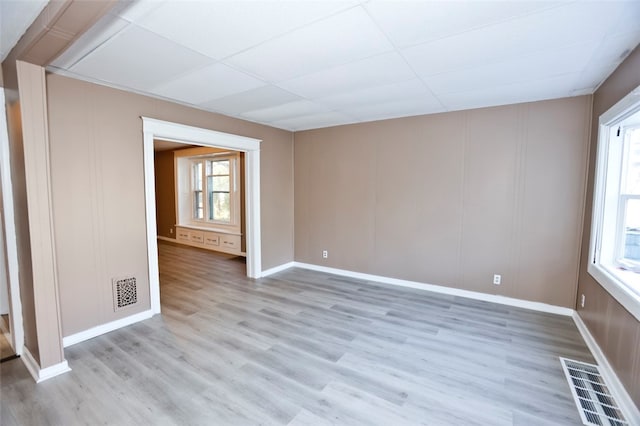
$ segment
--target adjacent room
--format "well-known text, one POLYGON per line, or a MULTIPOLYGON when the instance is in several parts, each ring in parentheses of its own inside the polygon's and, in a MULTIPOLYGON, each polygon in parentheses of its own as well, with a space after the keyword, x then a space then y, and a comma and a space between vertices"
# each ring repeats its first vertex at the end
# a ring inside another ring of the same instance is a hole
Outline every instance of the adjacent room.
POLYGON ((283 1, 3 0, 0 4, 0 266, 0 424, 5 425, 74 424, 267 425, 640 425, 640 3, 636 1, 402 1, 380 0, 283 1))

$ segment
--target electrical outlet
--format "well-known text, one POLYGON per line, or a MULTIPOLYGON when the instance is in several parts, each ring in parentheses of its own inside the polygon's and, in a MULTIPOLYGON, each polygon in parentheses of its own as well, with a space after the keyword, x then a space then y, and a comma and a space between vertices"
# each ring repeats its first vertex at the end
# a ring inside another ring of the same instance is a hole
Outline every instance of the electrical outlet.
POLYGON ((501 275, 497 274, 494 274, 493 279, 493 284, 496 285, 500 285, 501 283, 501 275))
POLYGON ((581 300, 580 302, 581 308, 584 308, 585 306, 585 296, 583 293, 581 296, 581 300))
POLYGON ((173 228, 170 228, 169 232, 170 230, 170 234, 173 234, 173 228))
POLYGON ((325 259, 329 258, 328 257, 328 252, 327 250, 323 250, 322 253, 322 257, 325 259))

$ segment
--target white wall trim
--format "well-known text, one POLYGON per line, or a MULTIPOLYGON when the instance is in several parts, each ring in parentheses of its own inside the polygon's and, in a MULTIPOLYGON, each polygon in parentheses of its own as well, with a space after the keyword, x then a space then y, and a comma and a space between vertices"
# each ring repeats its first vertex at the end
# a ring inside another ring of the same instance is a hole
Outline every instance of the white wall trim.
POLYGON ((296 264, 294 261, 279 265, 269 269, 262 271, 261 276, 262 277, 266 277, 285 270, 296 266, 296 264))
POLYGON ((625 283, 620 277, 608 271, 606 266, 601 263, 601 246, 603 242, 602 236, 605 231, 604 223, 606 202, 605 197, 606 179, 611 131, 619 126, 620 122, 637 112, 640 101, 640 86, 638 86, 601 115, 598 121, 596 159, 595 165, 594 184, 591 230, 589 248, 589 262, 587 268, 588 273, 617 301, 640 322, 640 295, 630 288, 629 283, 625 283))
POLYGON ((176 242, 178 241, 174 238, 172 238, 161 236, 157 236, 158 241, 159 240, 171 242, 176 242))
POLYGON ((261 237, 260 214, 260 146, 261 140, 257 139, 164 121, 146 117, 141 117, 143 124, 143 149, 145 192, 145 207, 147 231, 147 247, 151 310, 155 314, 161 311, 160 298, 156 215, 154 155, 153 142, 155 138, 197 145, 225 148, 245 152, 245 177, 246 199, 245 206, 247 254, 247 276, 251 278, 259 278, 261 271, 261 237))
POLYGON ((245 220, 246 242, 247 276, 251 278, 260 278, 262 267, 261 240, 261 222, 260 207, 261 203, 260 186, 260 152, 258 144, 258 149, 247 151, 245 157, 245 220))
POLYGON ((0 183, 2 190, 2 201, 4 208, 4 233, 6 245, 7 269, 10 303, 10 314, 9 319, 11 332, 9 341, 17 355, 22 355, 24 344, 24 334, 22 308, 20 293, 18 253, 15 225, 12 179, 11 180, 10 152, 8 134, 7 117, 5 107, 4 90, 0 90, 0 183))
POLYGON ((574 310, 569 308, 537 302, 529 301, 501 296, 436 285, 369 274, 298 262, 294 262, 291 266, 359 279, 423 290, 495 303, 549 313, 567 316, 573 316, 574 310))
POLYGON ((68 347, 93 338, 124 327, 150 318, 155 314, 151 309, 130 316, 94 327, 68 336, 63 338, 63 347, 68 347))
POLYGON ((633 401, 616 374, 606 357, 577 312, 573 313, 573 319, 579 331, 599 366, 601 371, 612 394, 618 403, 626 418, 630 425, 640 425, 640 411, 633 401))
POLYGON ((71 371, 67 361, 65 360, 57 364, 42 369, 36 361, 26 346, 25 345, 21 358, 25 366, 35 381, 39 383, 67 372, 71 371))

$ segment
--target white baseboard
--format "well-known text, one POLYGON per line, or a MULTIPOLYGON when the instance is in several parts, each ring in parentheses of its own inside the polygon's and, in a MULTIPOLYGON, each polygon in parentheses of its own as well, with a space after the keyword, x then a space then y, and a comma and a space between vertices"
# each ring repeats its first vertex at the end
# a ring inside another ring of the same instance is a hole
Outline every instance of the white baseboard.
POLYGON ((423 290, 495 303, 533 310, 543 312, 569 316, 573 316, 574 310, 569 308, 537 302, 529 301, 497 295, 494 295, 471 291, 412 281, 356 272, 310 264, 298 262, 293 262, 292 266, 312 270, 363 280, 372 281, 399 286, 423 290))
POLYGON ((637 407, 619 379, 611 365, 594 338, 586 326, 577 312, 573 313, 573 319, 580 333, 594 357, 607 384, 610 389, 611 393, 619 404, 622 411, 630 425, 640 425, 640 411, 637 407))
POLYGON ((295 262, 290 262, 262 271, 261 276, 262 277, 266 277, 273 274, 280 272, 295 266, 295 262))
POLYGON ((67 336, 63 338, 63 345, 65 348, 115 330, 150 318, 154 315, 152 310, 148 310, 121 319, 104 324, 67 336))
POLYGON ((171 238, 162 236, 157 236, 157 239, 160 240, 172 242, 176 242, 176 240, 175 238, 171 238))
POLYGON ((71 370, 66 360, 65 360, 60 363, 45 368, 41 368, 34 358, 27 347, 25 345, 21 358, 25 366, 35 381, 38 383, 67 372, 71 370))

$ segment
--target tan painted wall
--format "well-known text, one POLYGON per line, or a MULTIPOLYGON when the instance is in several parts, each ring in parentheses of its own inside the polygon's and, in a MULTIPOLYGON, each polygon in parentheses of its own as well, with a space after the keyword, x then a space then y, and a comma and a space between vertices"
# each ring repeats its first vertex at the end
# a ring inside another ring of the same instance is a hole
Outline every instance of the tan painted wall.
MULTIPOLYGON (((5 93, 11 162, 11 167, 19 273, 20 294, 23 313, 24 343, 41 367, 47 367, 49 362, 59 356, 59 350, 47 351, 47 343, 40 348, 37 332, 47 334, 47 329, 39 330, 36 326, 36 297, 40 298, 41 306, 57 302, 49 300, 41 300, 48 295, 38 295, 34 287, 29 224, 29 214, 27 206, 27 187, 25 173, 25 162, 20 99, 16 61, 21 60, 37 64, 46 64, 72 43, 116 3, 111 1, 96 1, 89 5, 84 1, 65 0, 50 2, 14 47, 2 63, 2 83, 5 93), (41 350, 46 352, 43 360, 40 355, 41 350)), ((40 321, 48 321, 40 315, 40 321)))
POLYGON ((22 120, 24 157, 24 166, 26 177, 26 189, 32 265, 32 270, 37 338, 39 349, 39 366, 44 368, 56 365, 64 361, 58 295, 59 295, 56 265, 55 241, 51 203, 49 143, 47 110, 42 106, 47 105, 45 77, 45 70, 40 66, 18 61, 17 66, 19 87, 21 103, 20 107, 22 120))
POLYGON ((174 151, 161 151, 155 153, 155 177, 156 211, 157 235, 169 238, 175 239, 176 210, 175 201, 174 157, 174 151))
POLYGON ((263 270, 293 260, 293 193, 292 134, 288 132, 68 78, 49 74, 48 83, 53 201, 60 283, 63 331, 66 336, 149 308, 148 279, 146 255, 141 115, 261 139, 261 203, 263 270), (111 277, 135 273, 141 287, 139 307, 115 314, 112 308, 111 277))
POLYGON ((579 314, 623 383, 636 404, 640 409, 640 323, 627 311, 602 287, 595 281, 587 271, 593 197, 593 188, 597 139, 597 124, 600 116, 632 90, 640 85, 640 48, 636 48, 634 52, 627 58, 594 94, 591 139, 591 152, 589 164, 588 190, 586 200, 584 228, 580 269, 578 295, 584 294, 586 299, 585 308, 577 307, 579 314))
POLYGON ((295 134, 295 259, 302 262, 506 296, 572 308, 575 303, 588 144, 589 96, 382 121, 300 132, 295 134), (494 286, 491 281, 494 273, 502 274, 502 286, 494 286), (323 249, 329 250, 329 259, 320 258, 323 249))

